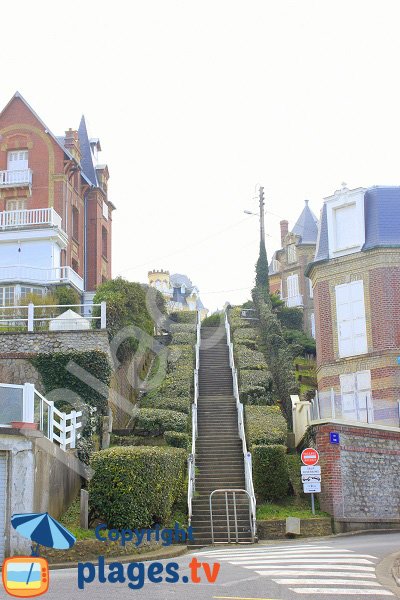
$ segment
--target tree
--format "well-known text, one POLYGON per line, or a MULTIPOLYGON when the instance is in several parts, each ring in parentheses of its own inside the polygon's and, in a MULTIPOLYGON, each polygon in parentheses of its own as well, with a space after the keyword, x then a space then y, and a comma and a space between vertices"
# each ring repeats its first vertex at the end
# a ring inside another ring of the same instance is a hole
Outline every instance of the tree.
POLYGON ((264 241, 260 241, 260 246, 259 257, 256 264, 256 286, 263 294, 264 299, 267 301, 267 298, 269 298, 269 269, 267 255, 264 241))

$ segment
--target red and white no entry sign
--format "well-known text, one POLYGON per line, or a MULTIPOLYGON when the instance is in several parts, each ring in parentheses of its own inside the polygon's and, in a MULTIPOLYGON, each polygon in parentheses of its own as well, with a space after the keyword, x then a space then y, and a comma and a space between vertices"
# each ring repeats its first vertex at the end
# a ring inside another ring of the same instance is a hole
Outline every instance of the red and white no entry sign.
POLYGON ((311 448, 307 448, 302 452, 301 457, 301 459, 304 465, 311 466, 317 464, 319 459, 319 454, 316 449, 311 448))

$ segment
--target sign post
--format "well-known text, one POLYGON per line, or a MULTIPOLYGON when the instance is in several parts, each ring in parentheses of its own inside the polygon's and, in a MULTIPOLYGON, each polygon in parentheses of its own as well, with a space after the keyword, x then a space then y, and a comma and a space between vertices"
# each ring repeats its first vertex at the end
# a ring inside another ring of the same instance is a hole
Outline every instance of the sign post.
POLYGON ((312 514, 315 515, 315 504, 314 493, 319 493, 321 490, 321 467, 317 465, 319 458, 317 450, 310 448, 306 448, 301 455, 301 459, 304 465, 301 469, 302 480, 304 493, 311 493, 311 500, 312 514))

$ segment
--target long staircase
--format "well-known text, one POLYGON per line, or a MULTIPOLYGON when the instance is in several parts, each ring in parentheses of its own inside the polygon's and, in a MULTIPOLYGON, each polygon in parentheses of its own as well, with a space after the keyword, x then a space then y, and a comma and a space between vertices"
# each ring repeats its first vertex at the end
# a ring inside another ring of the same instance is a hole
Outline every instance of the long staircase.
POLYGON ((230 363, 228 340, 225 328, 201 327, 201 340, 198 356, 197 438, 195 442, 195 493, 192 499, 192 523, 194 535, 194 545, 201 546, 213 543, 249 543, 253 542, 249 497, 243 492, 246 488, 243 442, 239 435, 237 402, 234 393, 232 370, 230 363), (212 519, 210 512, 210 494, 216 490, 223 490, 212 494, 212 519), (235 493, 231 490, 242 490, 235 493))

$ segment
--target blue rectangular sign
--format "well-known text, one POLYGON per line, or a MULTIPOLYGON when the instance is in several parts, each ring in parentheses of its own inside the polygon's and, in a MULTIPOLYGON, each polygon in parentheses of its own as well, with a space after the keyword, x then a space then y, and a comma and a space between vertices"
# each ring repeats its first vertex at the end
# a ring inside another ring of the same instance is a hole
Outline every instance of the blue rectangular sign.
POLYGON ((339 444, 340 442, 340 437, 339 433, 335 432, 330 432, 330 443, 333 444, 339 444))

